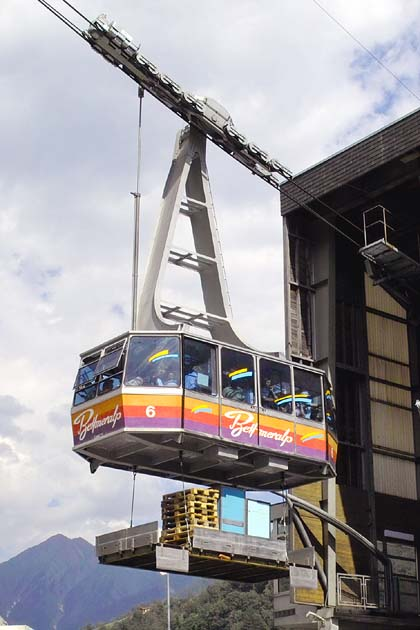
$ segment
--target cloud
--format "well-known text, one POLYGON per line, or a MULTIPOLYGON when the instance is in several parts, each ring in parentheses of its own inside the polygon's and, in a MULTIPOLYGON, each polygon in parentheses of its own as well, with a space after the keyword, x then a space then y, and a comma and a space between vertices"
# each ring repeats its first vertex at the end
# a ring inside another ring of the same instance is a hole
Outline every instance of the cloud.
POLYGON ((12 396, 8 395, 0 395, 0 416, 3 422, 4 420, 16 418, 30 411, 16 399, 12 396))
POLYGON ((4 442, 0 442, 0 461, 7 464, 9 463, 18 461, 18 457, 13 448, 8 443, 4 442))
MULTIPOLYGON (((16 419, 25 414, 31 413, 31 411, 19 402, 18 399, 10 395, 0 395, 0 438, 3 437, 18 438, 22 433, 20 426, 16 423, 16 419)), ((10 449, 10 445, 2 443, 4 455, 10 449)))

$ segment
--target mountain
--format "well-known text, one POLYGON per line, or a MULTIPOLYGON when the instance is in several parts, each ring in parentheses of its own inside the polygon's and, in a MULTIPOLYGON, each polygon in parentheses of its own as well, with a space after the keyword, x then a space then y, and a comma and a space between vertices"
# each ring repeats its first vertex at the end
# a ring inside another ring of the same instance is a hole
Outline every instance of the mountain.
MULTIPOLYGON (((0 615, 10 624, 27 624, 35 630, 78 630, 86 625, 109 620, 129 611, 132 607, 165 597, 165 580, 159 573, 98 565, 94 546, 81 538, 71 539, 59 534, 38 545, 28 549, 0 565, 0 615)), ((201 587, 202 581, 184 576, 172 576, 170 589, 176 594, 201 587)))

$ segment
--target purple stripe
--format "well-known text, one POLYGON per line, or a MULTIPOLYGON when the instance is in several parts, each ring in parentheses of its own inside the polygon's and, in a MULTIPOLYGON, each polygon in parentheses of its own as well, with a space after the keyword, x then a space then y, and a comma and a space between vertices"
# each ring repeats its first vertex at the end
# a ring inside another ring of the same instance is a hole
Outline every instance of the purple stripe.
POLYGON ((325 450, 301 446, 297 446, 296 449, 296 453, 299 454, 318 459, 326 459, 326 454, 325 450))
POLYGON ((188 430, 198 431, 217 436, 219 433, 219 428, 216 426, 202 422, 197 422, 189 419, 184 421, 184 428, 188 430))
POLYGON ((234 442, 243 443, 253 445, 257 445, 258 441, 258 437, 257 432, 252 436, 244 432, 239 436, 233 438, 231 431, 222 427, 221 432, 221 436, 234 442))
POLYGON ((125 417, 125 428, 182 428, 182 423, 180 417, 166 418, 159 417, 153 418, 144 417, 136 416, 131 417, 125 417))
POLYGON ((294 441, 291 443, 286 443, 282 445, 282 442, 273 438, 268 438, 260 436, 259 439, 259 445, 263 447, 285 452, 294 452, 295 448, 294 441))
POLYGON ((97 438, 102 437, 115 432, 123 428, 124 426, 124 421, 122 417, 116 422, 114 427, 110 424, 104 425, 93 432, 88 430, 85 437, 83 440, 80 440, 78 435, 74 435, 74 446, 83 445, 97 438))

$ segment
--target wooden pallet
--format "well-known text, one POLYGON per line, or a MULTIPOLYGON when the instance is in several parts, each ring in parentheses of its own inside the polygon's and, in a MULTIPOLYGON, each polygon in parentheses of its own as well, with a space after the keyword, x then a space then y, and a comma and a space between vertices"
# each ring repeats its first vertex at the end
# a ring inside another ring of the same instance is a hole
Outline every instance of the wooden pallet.
POLYGON ((212 509, 217 510, 218 502, 215 500, 205 501, 201 501, 185 499, 187 500, 182 500, 172 501, 166 502, 162 501, 161 504, 162 509, 170 510, 179 509, 185 509, 185 507, 198 510, 201 509, 212 509))
POLYGON ((180 508, 177 510, 162 510, 162 520, 166 518, 173 520, 179 518, 218 518, 219 515, 217 510, 205 510, 201 509, 197 510, 186 510, 186 512, 184 508, 180 508))
POLYGON ((212 523, 220 521, 217 515, 210 516, 208 515, 193 514, 183 515, 174 517, 168 516, 162 517, 162 522, 164 523, 168 522, 179 523, 184 523, 187 521, 191 523, 199 521, 207 521, 212 523))
POLYGON ((166 519, 170 519, 172 521, 177 519, 194 518, 207 518, 214 519, 219 517, 217 510, 207 510, 203 512, 198 512, 194 510, 173 510, 172 512, 166 511, 162 511, 162 520, 166 519))
MULTIPOLYGON (((194 525, 198 525, 200 527, 210 527, 213 529, 219 529, 219 521, 190 521, 189 525, 190 529, 194 527, 194 525)), ((185 521, 175 523, 172 521, 167 521, 163 523, 162 528, 166 531, 175 529, 176 530, 181 530, 184 526, 185 521)))
POLYGON ((192 495, 197 495, 207 497, 219 498, 220 493, 219 489, 209 488, 189 488, 185 490, 185 492, 181 490, 176 492, 163 495, 163 499, 170 499, 182 497, 192 495))

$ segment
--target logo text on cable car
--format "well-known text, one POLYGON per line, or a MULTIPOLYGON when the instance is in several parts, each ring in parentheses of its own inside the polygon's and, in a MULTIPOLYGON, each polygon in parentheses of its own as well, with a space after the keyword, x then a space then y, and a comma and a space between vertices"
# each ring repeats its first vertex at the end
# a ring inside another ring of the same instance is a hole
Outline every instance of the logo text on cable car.
POLYGON ((95 411, 92 407, 83 411, 74 419, 73 424, 79 427, 78 440, 83 441, 89 432, 93 438, 96 431, 107 425, 111 425, 112 430, 114 428, 117 421, 121 419, 122 415, 117 404, 114 411, 108 415, 103 417, 98 417, 98 413, 95 414, 95 411))
MULTIPOLYGON (((247 411, 237 410, 230 410, 225 413, 225 417, 233 420, 229 427, 232 437, 236 438, 240 437, 243 433, 249 434, 250 438, 255 434, 258 428, 258 424, 253 414, 247 411)), ((261 428, 259 428, 259 436, 275 440, 276 442, 280 442, 280 446, 287 444, 293 443, 293 435, 289 428, 283 432, 273 431, 267 431, 261 428)))
POLYGON ((231 432, 232 437, 240 437, 242 433, 246 433, 253 436, 257 430, 258 424, 254 418, 254 414, 250 413, 246 411, 238 410, 230 410, 225 413, 225 417, 232 419, 232 423, 228 426, 231 432))

